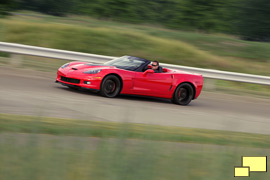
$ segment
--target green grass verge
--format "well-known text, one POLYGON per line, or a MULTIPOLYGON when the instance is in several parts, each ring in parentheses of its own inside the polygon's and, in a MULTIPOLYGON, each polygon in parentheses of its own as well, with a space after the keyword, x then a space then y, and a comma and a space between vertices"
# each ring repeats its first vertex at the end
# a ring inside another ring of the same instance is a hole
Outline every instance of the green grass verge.
MULTIPOLYGON (((253 84, 247 83, 236 82, 230 81, 220 80, 216 80, 215 85, 216 89, 212 90, 213 91, 218 91, 225 92, 231 94, 241 95, 252 96, 264 97, 265 98, 270 98, 270 87, 266 85, 253 84)), ((206 81, 207 83, 207 80, 206 81)))
MULTIPOLYGON (((130 124, 62 119, 0 114, 0 174, 1 180, 27 180, 31 179, 42 180, 87 180, 91 179, 106 180, 117 180, 121 179, 136 180, 140 179, 153 180, 162 180, 166 179, 175 180, 183 179, 192 180, 200 180, 204 179, 211 180, 226 180, 234 178, 234 166, 241 166, 241 156, 266 156, 270 153, 269 144, 269 135, 264 135, 184 128, 156 126, 137 124, 130 124), (174 143, 176 142, 190 142, 188 143, 174 143), (28 132, 23 134, 19 132, 28 132)), ((249 179, 254 180, 265 180, 269 179, 269 173, 252 173, 249 179)))
MULTIPOLYGON (((191 180, 200 180, 204 179, 211 180, 223 180, 234 179, 234 166, 241 166, 241 156, 265 156, 269 154, 269 149, 259 149, 215 146, 211 146, 199 144, 195 146, 191 146, 184 144, 143 141, 136 142, 123 139, 112 140, 104 138, 93 140, 80 138, 74 139, 70 137, 58 137, 18 134, 14 136, 6 134, 1 136, 0 147, 0 175, 2 180, 27 180, 31 179, 40 180, 87 180, 91 179, 106 180, 127 180, 165 180, 163 179, 176 180, 182 179, 191 180)), ((253 180, 265 180, 269 179, 269 173, 254 173, 254 171, 248 179, 253 180)))
POLYGON ((122 137, 126 138, 150 140, 161 141, 186 142, 193 143, 203 143, 210 144, 229 145, 246 146, 253 147, 270 148, 270 135, 253 134, 236 132, 209 130, 177 127, 170 127, 153 125, 125 123, 105 122, 89 121, 66 119, 50 118, 44 117, 24 116, 18 115, 0 114, 0 132, 13 132, 36 133, 41 133, 57 135, 87 136, 100 137, 122 137))
POLYGON ((223 70, 266 75, 270 75, 269 71, 270 43, 257 43, 239 40, 238 38, 222 35, 210 35, 192 32, 174 31, 161 28, 142 25, 136 25, 114 22, 102 21, 85 17, 79 17, 75 16, 64 18, 49 16, 37 15, 31 16, 16 16, 0 20, 0 40, 5 41, 67 50, 116 56, 121 56, 127 54, 152 59, 156 59, 168 63, 199 67, 219 69, 223 70))

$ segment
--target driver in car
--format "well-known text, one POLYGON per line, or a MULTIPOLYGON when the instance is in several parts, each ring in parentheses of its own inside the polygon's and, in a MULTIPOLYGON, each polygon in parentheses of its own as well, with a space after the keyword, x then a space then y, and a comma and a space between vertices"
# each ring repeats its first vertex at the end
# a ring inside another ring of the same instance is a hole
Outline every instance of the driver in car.
POLYGON ((159 67, 159 62, 157 61, 153 61, 151 65, 152 67, 152 71, 153 69, 155 73, 162 73, 163 71, 163 69, 160 65, 159 67))

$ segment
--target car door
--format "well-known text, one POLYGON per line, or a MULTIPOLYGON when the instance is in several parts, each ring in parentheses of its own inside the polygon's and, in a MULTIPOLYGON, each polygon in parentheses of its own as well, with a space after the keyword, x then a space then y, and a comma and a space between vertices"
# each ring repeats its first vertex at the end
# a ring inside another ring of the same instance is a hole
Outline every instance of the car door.
POLYGON ((149 96, 164 97, 168 97, 169 92, 172 84, 172 78, 171 74, 167 73, 150 73, 136 72, 135 76, 134 81, 133 89, 135 94, 145 95, 149 96))

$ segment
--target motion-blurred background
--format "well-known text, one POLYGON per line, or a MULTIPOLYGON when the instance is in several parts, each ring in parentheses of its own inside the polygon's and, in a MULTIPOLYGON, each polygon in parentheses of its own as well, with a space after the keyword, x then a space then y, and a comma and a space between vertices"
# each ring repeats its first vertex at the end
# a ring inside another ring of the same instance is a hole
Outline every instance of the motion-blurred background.
MULTIPOLYGON (((77 92, 53 84, 56 71, 60 66, 69 61, 0 52, 0 180, 58 179, 77 179, 129 179, 185 179, 189 180, 202 179, 212 180, 217 179, 234 179, 234 166, 241 166, 241 156, 267 156, 270 151, 270 126, 269 122, 270 112, 270 86, 229 81, 205 79, 205 85, 201 96, 188 107, 176 106, 165 100, 150 98, 122 96, 115 99, 107 99, 85 91, 77 92), (18 63, 12 63, 14 59, 18 59, 18 63)), ((144 0, 0 0, 0 41, 111 56, 132 55, 165 63, 267 76, 270 75, 270 0, 144 0)), ((249 179, 269 179, 270 173, 253 173, 249 179)))

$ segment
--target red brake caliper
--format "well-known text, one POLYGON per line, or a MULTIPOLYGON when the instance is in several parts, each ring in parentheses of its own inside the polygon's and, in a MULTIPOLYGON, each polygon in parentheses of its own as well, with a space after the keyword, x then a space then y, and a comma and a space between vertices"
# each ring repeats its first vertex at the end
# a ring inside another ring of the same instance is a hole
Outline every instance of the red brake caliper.
POLYGON ((114 92, 115 88, 115 83, 113 83, 113 87, 111 91, 112 92, 114 92))
POLYGON ((180 98, 181 92, 179 88, 178 95, 178 100, 180 98))

